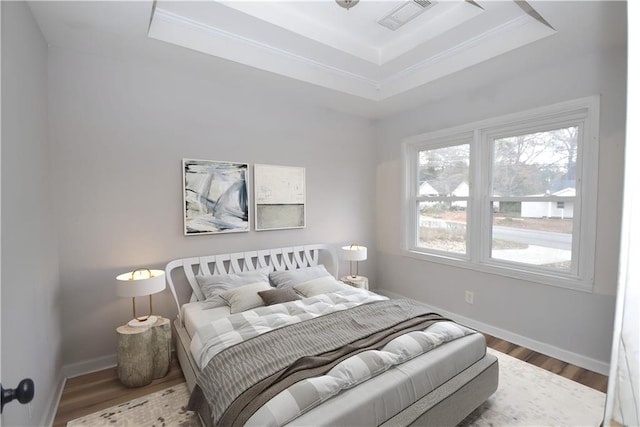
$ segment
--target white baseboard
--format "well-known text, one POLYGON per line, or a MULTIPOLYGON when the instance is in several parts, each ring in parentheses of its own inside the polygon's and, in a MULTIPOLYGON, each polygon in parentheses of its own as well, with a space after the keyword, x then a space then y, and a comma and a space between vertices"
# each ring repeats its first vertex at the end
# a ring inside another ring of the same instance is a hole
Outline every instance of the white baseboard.
POLYGON ((89 360, 66 365, 63 368, 63 375, 66 379, 110 368, 117 366, 117 354, 113 354, 89 360))
POLYGON ((64 388, 66 382, 66 378, 61 371, 56 382, 57 385, 54 391, 50 396, 43 414, 42 421, 37 425, 48 426, 52 426, 54 422, 57 411, 64 388))
POLYGON ((58 380, 58 386, 55 392, 51 397, 46 410, 43 415, 43 419, 39 425, 46 426, 52 426, 55 420, 55 416, 57 412, 67 379, 117 366, 117 356, 114 354, 77 363, 69 364, 63 366, 58 380))
MULTIPOLYGON (((434 311, 461 324, 515 344, 563 361, 603 375, 609 375, 609 363, 591 358, 542 342, 481 322, 459 315, 423 302, 421 302, 434 311)), ((391 298, 406 298, 405 296, 394 292, 383 289, 377 289, 376 292, 391 298)))
MULTIPOLYGON (((62 370, 63 376, 67 379, 94 372, 106 369, 117 367, 117 354, 112 354, 110 355, 104 356, 76 363, 64 365, 62 370)), ((171 348, 172 357, 175 357, 175 348, 171 348)))

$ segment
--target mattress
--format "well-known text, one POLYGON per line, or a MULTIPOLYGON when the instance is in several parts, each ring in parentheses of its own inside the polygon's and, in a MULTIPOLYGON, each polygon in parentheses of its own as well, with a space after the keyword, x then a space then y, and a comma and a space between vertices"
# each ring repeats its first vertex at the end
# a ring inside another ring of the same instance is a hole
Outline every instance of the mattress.
MULTIPOLYGON (((365 384, 342 392, 337 396, 312 409, 287 425, 294 426, 315 425, 338 426, 360 426, 379 425, 402 410, 484 357, 486 352, 485 338, 480 334, 474 333, 445 344, 368 380, 365 384)), ((205 302, 193 302, 183 306, 183 314, 184 324, 189 336, 193 336, 198 327, 212 321, 229 315, 229 307, 208 308, 205 302)), ((255 426, 271 424, 264 419, 254 416, 247 422, 246 426, 255 426)), ((276 419, 273 424, 279 424, 276 419)))
POLYGON ((205 302, 190 302, 182 306, 182 318, 184 321, 184 325, 189 337, 193 337, 198 327, 215 320, 230 316, 230 310, 228 306, 209 308, 210 304, 205 302))

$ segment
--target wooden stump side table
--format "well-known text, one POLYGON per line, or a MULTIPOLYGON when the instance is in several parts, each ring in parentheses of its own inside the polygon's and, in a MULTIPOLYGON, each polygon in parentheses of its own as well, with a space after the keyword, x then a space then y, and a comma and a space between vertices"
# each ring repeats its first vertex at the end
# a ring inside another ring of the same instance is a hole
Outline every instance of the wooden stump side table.
POLYGON ((171 330, 170 321, 165 318, 159 317, 153 325, 141 327, 132 327, 128 325, 121 326, 116 329, 118 336, 118 349, 117 353, 118 363, 118 377, 123 384, 128 387, 138 387, 150 384, 153 379, 162 378, 168 373, 171 357, 171 330))

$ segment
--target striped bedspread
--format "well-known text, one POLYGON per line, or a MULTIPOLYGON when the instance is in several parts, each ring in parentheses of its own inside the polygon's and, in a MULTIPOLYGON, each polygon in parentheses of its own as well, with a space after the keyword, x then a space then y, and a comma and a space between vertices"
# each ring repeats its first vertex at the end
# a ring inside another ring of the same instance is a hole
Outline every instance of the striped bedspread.
POLYGON ((384 372, 391 368, 423 354, 440 345, 473 333, 473 331, 460 325, 447 321, 435 323, 423 331, 414 331, 396 338, 379 350, 370 350, 360 353, 341 362, 324 375, 305 379, 294 384, 272 398, 255 412, 244 425, 248 427, 276 427, 283 426, 327 400, 384 372))
POLYGON ((191 347, 199 350, 196 360, 204 364, 190 403, 193 409, 198 409, 210 425, 281 425, 332 396, 396 365, 426 352, 440 344, 473 332, 429 312, 425 307, 410 300, 390 300, 365 291, 345 291, 257 309, 231 316, 200 328, 197 334, 197 343, 191 347))

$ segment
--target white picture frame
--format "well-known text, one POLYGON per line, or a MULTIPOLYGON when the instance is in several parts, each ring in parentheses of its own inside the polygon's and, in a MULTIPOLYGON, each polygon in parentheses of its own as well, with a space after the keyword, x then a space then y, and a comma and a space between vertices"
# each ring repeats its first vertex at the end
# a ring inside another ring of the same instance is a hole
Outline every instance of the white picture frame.
POLYGON ((301 167, 255 164, 253 173, 254 185, 255 231, 306 228, 306 195, 305 168, 301 167))

